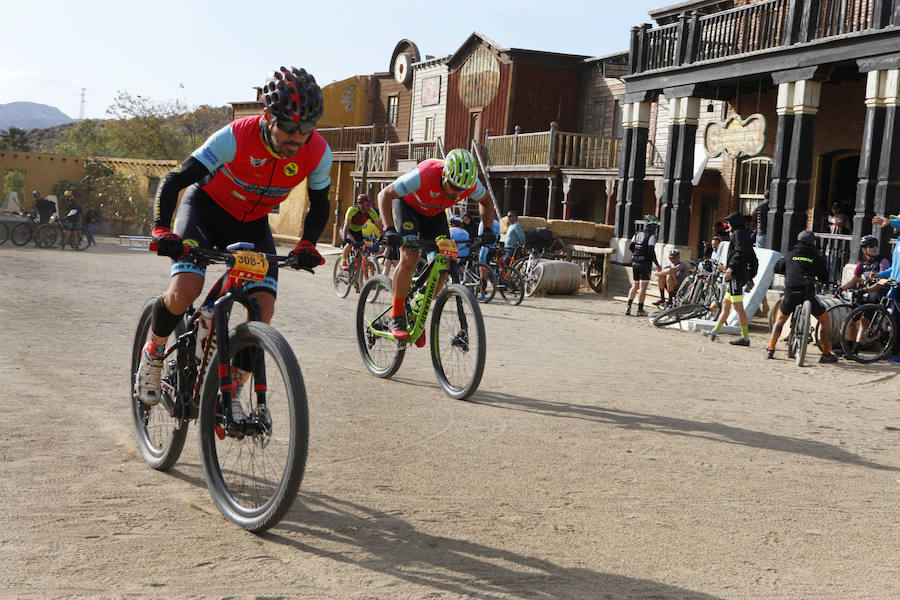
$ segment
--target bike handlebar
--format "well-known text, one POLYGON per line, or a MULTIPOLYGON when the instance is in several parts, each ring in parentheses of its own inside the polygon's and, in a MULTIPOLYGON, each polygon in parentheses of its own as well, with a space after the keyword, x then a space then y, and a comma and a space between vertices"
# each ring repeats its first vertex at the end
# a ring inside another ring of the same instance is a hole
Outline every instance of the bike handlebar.
MULTIPOLYGON (((190 256, 206 264, 219 264, 223 263, 231 267, 235 264, 234 252, 203 248, 186 244, 183 246, 184 251, 181 257, 190 256)), ((283 266, 292 268, 296 270, 303 270, 315 274, 314 270, 310 268, 300 266, 296 264, 297 256, 292 254, 284 255, 271 254, 259 252, 269 261, 278 264, 279 267, 283 266)), ((156 241, 151 241, 149 247, 150 251, 158 251, 158 246, 156 241)))

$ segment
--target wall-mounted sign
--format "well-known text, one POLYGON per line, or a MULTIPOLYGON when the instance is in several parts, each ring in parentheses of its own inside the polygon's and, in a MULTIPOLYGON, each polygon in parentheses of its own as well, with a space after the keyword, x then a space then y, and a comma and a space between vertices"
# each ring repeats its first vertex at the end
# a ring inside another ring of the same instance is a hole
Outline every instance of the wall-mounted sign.
POLYGON ((704 145, 706 153, 709 157, 716 157, 724 152, 733 159, 742 156, 752 157, 760 154, 763 150, 765 143, 766 120, 764 116, 757 113, 743 119, 738 115, 733 115, 723 122, 712 122, 707 125, 704 132, 704 145))
POLYGON ((421 102, 422 106, 428 106, 438 104, 440 101, 441 76, 435 76, 423 79, 421 93, 421 102))
POLYGON ((478 108, 486 106, 493 100, 499 88, 500 74, 499 60, 484 46, 479 46, 468 58, 460 69, 459 86, 459 98, 467 108, 478 108))

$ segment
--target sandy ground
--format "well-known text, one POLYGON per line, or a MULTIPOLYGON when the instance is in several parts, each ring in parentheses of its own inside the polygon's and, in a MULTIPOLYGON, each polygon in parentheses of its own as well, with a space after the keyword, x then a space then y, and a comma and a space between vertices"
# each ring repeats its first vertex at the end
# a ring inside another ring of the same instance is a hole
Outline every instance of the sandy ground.
POLYGON ((777 361, 762 360, 763 334, 754 332, 750 349, 709 341, 697 334, 653 329, 646 320, 622 316, 623 305, 588 292, 578 296, 527 299, 519 308, 493 303, 484 307, 489 344, 487 369, 479 392, 468 402, 450 400, 439 390, 426 351, 412 349, 394 380, 371 377, 361 363, 353 332, 355 297, 335 299, 329 278, 334 255, 318 275, 283 273, 275 325, 291 343, 301 363, 311 405, 310 457, 298 500, 283 522, 265 535, 248 534, 221 519, 205 488, 193 429, 180 463, 166 474, 149 469, 138 457, 129 416, 129 354, 136 314, 144 300, 167 284, 167 260, 103 241, 86 253, 0 246, 0 558, 0 598, 252 598, 427 599, 472 598, 894 599, 900 596, 900 508, 900 418, 897 413, 897 365, 815 364, 800 370, 780 352, 777 361))

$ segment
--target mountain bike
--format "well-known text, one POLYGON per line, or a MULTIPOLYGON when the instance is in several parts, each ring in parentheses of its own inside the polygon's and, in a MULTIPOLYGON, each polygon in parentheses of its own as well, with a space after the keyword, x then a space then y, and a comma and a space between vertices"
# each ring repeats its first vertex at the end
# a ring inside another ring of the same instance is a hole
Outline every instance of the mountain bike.
POLYGON ((47 245, 43 247, 52 247, 59 240, 61 250, 68 244, 75 250, 85 250, 90 244, 90 236, 87 228, 83 227, 71 226, 55 217, 50 222, 39 226, 35 234, 47 245))
POLYGON ((293 267, 294 257, 270 255, 252 251, 253 243, 230 244, 227 252, 186 246, 186 251, 198 265, 225 264, 228 269, 214 285, 197 311, 191 306, 166 344, 161 380, 161 401, 153 407, 142 403, 136 392, 136 374, 151 323, 151 314, 159 296, 148 299, 141 310, 133 342, 131 362, 132 420, 141 457, 154 469, 165 471, 177 461, 184 445, 190 420, 197 420, 203 470, 212 499, 226 519, 249 531, 259 532, 274 526, 288 511, 295 498, 305 469, 309 434, 307 399, 301 371, 290 345, 273 327, 260 321, 259 303, 244 291, 244 282, 263 281, 270 263, 293 267), (245 306, 250 319, 228 331, 228 318, 235 303, 245 306))
POLYGON ((373 255, 377 254, 379 250, 377 242, 371 239, 365 239, 360 242, 352 242, 352 249, 346 264, 339 258, 335 263, 332 282, 336 295, 340 298, 346 298, 352 286, 357 294, 366 280, 373 275, 379 273, 379 267, 373 255))
POLYGON ((900 282, 883 279, 877 282, 887 288, 879 302, 862 304, 850 312, 842 330, 842 347, 847 357, 862 363, 870 363, 884 358, 893 352, 897 333, 897 324, 894 320, 900 312, 900 282), (858 328, 854 335, 847 333, 852 323, 858 328))
POLYGON ((488 264, 496 272, 497 278, 497 289, 507 304, 514 306, 520 304, 524 298, 525 293, 524 286, 524 281, 521 274, 512 264, 512 256, 501 251, 496 254, 498 254, 494 261, 488 264))
POLYGON ((27 215, 27 221, 21 222, 14 226, 10 234, 11 240, 16 246, 24 246, 34 239, 36 246, 45 248, 51 246, 55 243, 56 233, 54 229, 43 230, 41 235, 35 235, 40 226, 39 219, 37 212, 33 212, 27 215))
MULTIPOLYGON (((424 271, 413 278, 405 303, 405 311, 409 325, 410 341, 418 347, 425 346, 426 321, 431 311, 429 348, 435 373, 443 391, 452 398, 466 399, 476 391, 483 375, 486 356, 486 338, 483 317, 478 303, 470 290, 457 283, 450 283, 436 295, 440 277, 456 269, 457 247, 453 240, 441 237, 433 242, 413 239, 404 241, 404 245, 424 252, 435 251, 424 271)), ((357 305, 356 324, 358 345, 364 364, 373 375, 382 378, 392 377, 401 366, 408 342, 398 340, 390 334, 388 326, 393 300, 391 279, 377 274, 364 284, 357 305)))
POLYGON ((547 260, 551 255, 546 248, 533 247, 529 250, 528 254, 517 259, 513 262, 513 266, 518 270, 522 278, 524 287, 524 294, 527 298, 534 294, 543 276, 543 270, 542 261, 547 260))
MULTIPOLYGON (((788 347, 787 352, 789 358, 795 358, 797 366, 802 367, 805 360, 808 343, 813 336, 814 328, 810 323, 812 306, 811 300, 807 299, 793 310, 791 317, 791 324, 787 342, 788 347)), ((811 293, 815 293, 815 277, 807 275, 803 279, 804 291, 807 296, 811 293)))
POLYGON ((469 256, 456 260, 459 268, 453 282, 464 285, 480 303, 489 303, 494 297, 497 290, 497 275, 493 268, 486 263, 477 260, 478 254, 482 246, 478 238, 471 244, 469 256))
POLYGON ((651 322, 658 327, 663 327, 694 318, 701 318, 715 321, 721 312, 724 293, 724 268, 707 259, 699 263, 691 274, 684 279, 677 289, 672 301, 672 306, 656 312, 651 315, 651 322))
POLYGON ((0 221, 0 245, 4 244, 9 238, 9 231, 8 227, 5 222, 0 221))

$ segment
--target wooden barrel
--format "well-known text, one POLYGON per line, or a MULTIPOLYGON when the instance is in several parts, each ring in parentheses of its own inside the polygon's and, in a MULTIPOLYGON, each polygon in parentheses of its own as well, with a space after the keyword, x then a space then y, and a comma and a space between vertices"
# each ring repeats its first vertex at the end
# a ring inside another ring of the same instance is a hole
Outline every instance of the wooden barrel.
MULTIPOLYGON (((840 336, 845 322, 851 310, 849 302, 834 297, 830 295, 818 295, 818 298, 828 311, 830 328, 830 333, 829 338, 833 347, 840 348, 840 336)), ((821 349, 820 335, 820 324, 815 321, 815 330, 814 341, 821 349)))
POLYGON ((541 278, 535 290, 536 294, 561 295, 572 295, 576 293, 582 278, 580 268, 577 264, 565 261, 551 260, 542 261, 538 267, 541 271, 541 278))

